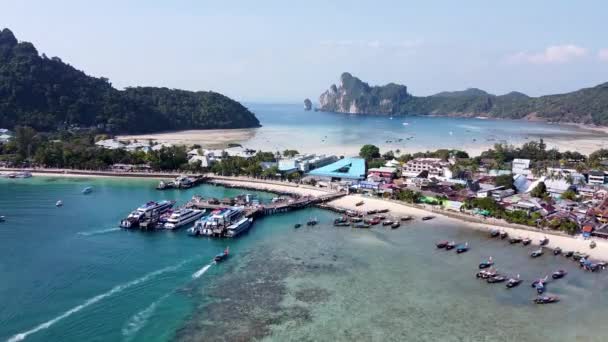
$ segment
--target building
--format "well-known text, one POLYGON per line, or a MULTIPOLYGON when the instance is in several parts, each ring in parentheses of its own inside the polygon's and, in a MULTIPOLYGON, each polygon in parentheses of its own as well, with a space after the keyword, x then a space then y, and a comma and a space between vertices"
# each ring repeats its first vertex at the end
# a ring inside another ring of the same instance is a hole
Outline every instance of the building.
POLYGON ((590 171, 588 174, 588 181, 587 179, 588 184, 593 185, 600 185, 605 184, 605 173, 602 171, 590 171))
POLYGON ((213 160, 207 156, 203 155, 194 155, 189 158, 188 161, 189 164, 194 164, 198 162, 200 162, 200 167, 204 168, 208 168, 212 165, 214 160, 213 160))
POLYGON ((357 182, 365 179, 366 175, 365 168, 366 170, 365 160, 361 158, 345 158, 324 166, 313 170, 308 173, 308 175, 318 180, 331 181, 355 181, 357 182))
POLYGON ((381 167, 377 168, 373 168, 368 170, 368 175, 367 173, 368 179, 370 179, 376 181, 382 181, 390 183, 396 176, 397 171, 396 168, 392 167, 381 167))
POLYGON ((324 155, 306 154, 304 155, 298 155, 292 158, 280 159, 278 163, 279 170, 282 172, 295 172, 293 171, 307 172, 314 169, 325 166, 334 162, 338 160, 337 156, 331 155, 324 155))
POLYGON ((125 148, 126 145, 122 142, 114 139, 108 139, 104 140, 101 140, 95 143, 96 146, 104 148, 113 150, 114 149, 121 149, 125 148))
POLYGON ((530 159, 514 159, 512 162, 512 173, 516 175, 527 175, 525 176, 531 175, 530 163, 530 159))
POLYGON ((491 197, 496 201, 499 202, 503 200, 503 199, 507 197, 512 196, 516 193, 513 189, 498 189, 500 190, 495 190, 490 192, 491 197))
POLYGON ((443 177, 445 174, 445 169, 449 169, 450 164, 447 162, 439 158, 416 158, 409 161, 403 166, 402 175, 409 177, 416 177, 424 171, 428 171, 428 177, 443 177))

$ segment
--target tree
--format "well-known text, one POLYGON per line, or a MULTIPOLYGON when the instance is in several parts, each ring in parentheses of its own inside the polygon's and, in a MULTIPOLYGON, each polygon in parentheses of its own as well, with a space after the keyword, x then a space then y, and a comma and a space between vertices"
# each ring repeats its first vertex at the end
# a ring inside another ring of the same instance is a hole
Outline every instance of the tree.
POLYGON ((368 144, 367 144, 362 147, 360 151, 359 156, 367 160, 369 160, 380 157, 380 151, 378 147, 374 145, 368 144))
POLYGON ((540 182, 531 192, 531 196, 538 198, 544 198, 548 196, 547 190, 546 186, 544 182, 540 182))
POLYGON ((420 200, 421 196, 420 192, 413 191, 409 189, 407 189, 399 191, 398 196, 397 196, 399 200, 410 203, 416 203, 420 200))
POLYGON ((35 151, 36 146, 34 137, 36 137, 37 133, 34 129, 28 126, 18 126, 15 130, 15 140, 17 148, 17 153, 21 158, 25 159, 30 157, 35 151))
POLYGON ((386 160, 391 160, 395 158, 395 155, 393 151, 387 151, 386 153, 382 154, 382 158, 386 160))
POLYGON ((513 176, 510 174, 506 175, 500 175, 495 178, 495 184, 498 188, 498 186, 502 186, 506 189, 512 189, 514 188, 513 183, 513 176))
POLYGON ((571 200, 573 201, 577 199, 577 194, 572 190, 567 190, 561 194, 561 198, 571 200))
POLYGON ((299 154, 300 153, 296 150, 291 150, 288 149, 284 150, 283 153, 282 153, 284 157, 289 157, 291 158, 299 154))

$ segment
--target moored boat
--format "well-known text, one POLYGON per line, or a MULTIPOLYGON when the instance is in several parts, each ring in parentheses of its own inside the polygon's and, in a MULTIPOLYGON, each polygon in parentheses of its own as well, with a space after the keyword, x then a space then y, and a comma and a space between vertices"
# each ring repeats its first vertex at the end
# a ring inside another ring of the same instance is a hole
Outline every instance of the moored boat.
POLYGON ((567 258, 569 258, 573 256, 574 252, 572 251, 565 251, 563 255, 567 258))
POLYGON ((465 242, 465 244, 462 244, 456 247, 456 251, 458 254, 467 252, 469 249, 468 242, 465 242))
POLYGON ((497 276, 499 274, 496 270, 492 269, 485 269, 478 272, 477 272, 476 276, 477 278, 486 279, 497 276))
POLYGON ((556 247, 553 251, 554 256, 555 255, 558 255, 562 253, 562 249, 560 247, 556 247))
POLYGON ((536 304, 546 304, 555 303, 559 301, 559 298, 556 296, 540 296, 536 298, 532 301, 536 304))
POLYGON ((530 255, 532 258, 541 257, 539 256, 543 255, 543 251, 542 248, 540 248, 538 249, 533 251, 530 255))
POLYGON ((494 262, 492 257, 489 257, 488 260, 482 262, 478 265, 479 269, 483 269, 488 268, 494 265, 494 262))
POLYGON ((500 283, 505 281, 508 279, 504 276, 500 275, 496 275, 492 277, 491 277, 486 280, 488 284, 489 283, 500 283))
POLYGON ((490 237, 495 238, 493 237, 498 237, 500 233, 501 232, 495 229, 492 229, 490 232, 490 237))
POLYGON ((532 241, 530 238, 525 238, 522 240, 522 244, 525 246, 529 245, 532 241))
POLYGON ((92 193, 93 189, 91 186, 87 186, 89 187, 85 187, 82 191, 82 194, 88 194, 92 193))
POLYGON ((508 288, 512 288, 516 287, 520 285, 522 281, 519 276, 519 274, 515 277, 517 278, 510 278, 507 282, 506 287, 508 288))
MULTIPOLYGON (((121 220, 120 225, 121 228, 134 228, 139 227, 140 221, 144 220, 153 216, 160 216, 168 212, 174 205, 176 201, 165 201, 167 200, 158 202, 152 201, 146 203, 130 213, 125 219, 121 220)), ((164 218, 159 222, 163 223, 164 218)))
POLYGON ((505 231, 500 231, 499 235, 501 239, 504 239, 508 237, 508 233, 505 231))
POLYGON ((59 207, 63 206, 63 202, 60 200, 58 200, 55 205, 57 206, 55 207, 59 207))
POLYGON ((422 217, 423 222, 424 221, 427 221, 432 219, 435 217, 433 216, 426 216, 422 217))
POLYGON ((450 250, 456 247, 456 243, 453 241, 449 242, 449 243, 445 245, 445 249, 448 250, 450 250))
POLYGON ((301 224, 300 223, 296 223, 294 226, 295 230, 296 229, 301 227, 301 224))
POLYGON ((318 224, 318 222, 316 218, 311 218, 307 221, 307 225, 310 226, 314 226, 318 224))
POLYGON ((338 222, 333 224, 335 225, 333 226, 338 227, 346 227, 350 226, 350 223, 346 222, 338 222))
POLYGON ((367 224, 363 222, 359 222, 352 225, 353 228, 360 228, 365 229, 370 228, 370 225, 367 224))
POLYGON ((546 237, 545 237, 539 241, 540 246, 544 246, 548 244, 549 243, 549 239, 546 237))
POLYGON ((248 218, 244 216, 241 219, 233 223, 227 227, 226 231, 225 236, 229 238, 233 238, 248 231, 251 227, 253 223, 253 218, 248 218))
POLYGON ((444 240, 437 242, 436 245, 437 248, 445 248, 449 243, 449 241, 445 240, 444 240))
POLYGON ((360 201, 355 204, 357 206, 362 206, 364 203, 364 201, 360 201))
POLYGON ((399 219, 402 221, 409 221, 413 219, 413 217, 408 215, 409 216, 404 216, 399 219))
POLYGON ((400 223, 399 222, 395 222, 391 225, 391 229, 396 229, 400 227, 400 223))
POLYGON ((509 239, 509 243, 512 244, 516 244, 522 242, 522 238, 518 237, 513 237, 509 239))
POLYGON ((384 208, 386 209, 381 209, 376 212, 380 213, 388 213, 389 211, 389 209, 388 209, 384 208))
POLYGON ((386 220, 382 222, 382 225, 385 226, 389 226, 393 224, 394 222, 390 220, 386 220))
POLYGON ((561 270, 561 269, 552 273, 552 278, 555 279, 559 279, 564 277, 567 273, 565 270, 561 270))

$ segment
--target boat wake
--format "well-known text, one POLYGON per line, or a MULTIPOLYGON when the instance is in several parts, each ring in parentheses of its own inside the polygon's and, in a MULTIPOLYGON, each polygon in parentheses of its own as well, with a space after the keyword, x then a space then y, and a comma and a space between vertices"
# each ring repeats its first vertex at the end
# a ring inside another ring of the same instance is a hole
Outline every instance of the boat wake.
POLYGON ((7 342, 15 342, 24 340, 28 336, 50 327, 56 323, 100 301, 104 299, 127 289, 145 282, 164 273, 175 271, 185 264, 188 260, 179 263, 173 266, 166 267, 147 274, 139 278, 124 284, 118 285, 106 292, 86 300, 84 303, 74 307, 60 315, 27 331, 16 334, 7 340, 7 342))
POLYGON ((193 277, 191 278, 196 279, 203 275, 214 263, 210 263, 212 264, 209 264, 200 269, 191 276, 193 277))
POLYGON ((93 231, 79 232, 76 234, 83 236, 92 236, 97 235, 104 234, 121 230, 121 229, 116 227, 114 228, 113 228, 98 230, 93 231))
POLYGON ((129 341, 145 326, 152 315, 155 311, 158 305, 166 299, 173 291, 164 295, 157 300, 152 303, 146 308, 144 310, 140 311, 131 317, 122 330, 122 332, 125 341, 129 341))

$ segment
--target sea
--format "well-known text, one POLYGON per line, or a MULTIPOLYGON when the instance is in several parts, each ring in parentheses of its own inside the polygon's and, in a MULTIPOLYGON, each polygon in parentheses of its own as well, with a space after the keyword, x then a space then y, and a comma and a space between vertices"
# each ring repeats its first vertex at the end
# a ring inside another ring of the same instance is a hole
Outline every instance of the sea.
POLYGON ((563 142, 568 141, 590 140, 592 146, 588 146, 592 151, 604 147, 608 147, 608 141, 605 133, 573 126, 518 120, 501 120, 482 118, 468 118, 429 116, 398 116, 351 114, 304 111, 303 106, 298 104, 276 104, 246 103, 246 105, 260 120, 262 127, 253 130, 247 138, 235 142, 251 149, 269 151, 282 151, 286 149, 294 149, 304 153, 325 153, 350 156, 356 155, 363 144, 373 144, 380 147, 382 151, 397 150, 404 152, 432 151, 441 148, 466 150, 476 155, 497 143, 520 145, 529 141, 543 139, 551 146, 576 148, 563 142))
MULTIPOLYGON (((142 179, 35 177, 28 179, 0 179, 0 214, 7 218, 0 225, 0 341, 394 341, 607 341, 608 273, 590 273, 579 269, 574 261, 548 253, 534 260, 528 256, 533 247, 518 246, 440 218, 428 221, 415 220, 394 230, 378 227, 364 231, 331 226, 336 213, 313 208, 257 219, 249 233, 231 241, 189 237, 184 229, 176 231, 138 232, 118 229, 118 221, 142 203, 152 200, 171 199, 182 205, 195 194, 218 198, 231 197, 249 191, 206 185, 186 190, 155 191, 156 180, 142 179), (509 290, 502 284, 489 284, 475 277, 479 263, 492 255, 501 274, 520 274, 524 284, 509 290), (569 271, 565 278, 547 283, 548 293, 562 298, 558 304, 532 305, 535 294, 529 283, 560 268, 569 271), (437 249, 434 242, 445 239, 469 243, 470 251, 463 254, 437 249), (232 255, 223 263, 212 264, 212 257, 229 246, 232 255), (316 226, 293 227, 315 216, 321 222, 316 226), (94 187, 90 195, 80 193, 87 186, 94 187), (56 200, 63 200, 63 207, 55 207, 56 200)), ((263 203, 271 200, 273 193, 255 192, 263 203)))

